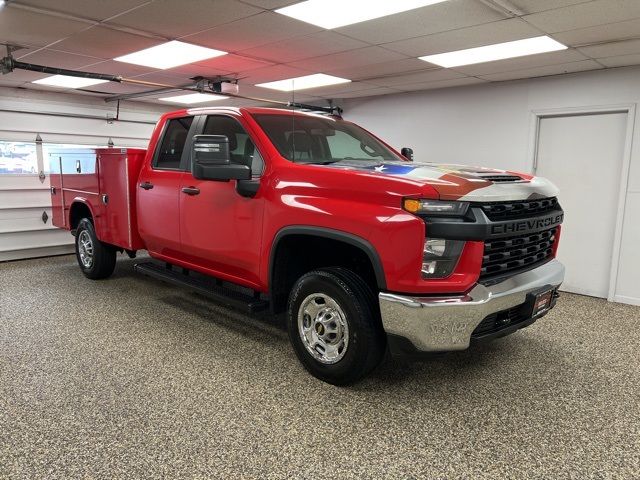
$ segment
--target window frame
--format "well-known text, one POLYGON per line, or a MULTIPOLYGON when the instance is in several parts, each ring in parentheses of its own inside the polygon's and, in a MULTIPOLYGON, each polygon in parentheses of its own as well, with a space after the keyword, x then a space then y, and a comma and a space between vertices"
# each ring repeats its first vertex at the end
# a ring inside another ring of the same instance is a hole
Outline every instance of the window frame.
POLYGON ((175 171, 182 172, 190 170, 188 160, 190 156, 191 143, 196 130, 197 125, 201 117, 193 115, 181 115, 179 116, 167 118, 157 141, 151 163, 151 169, 158 171, 175 171), (191 117, 192 121, 188 131, 181 157, 177 168, 158 167, 158 163, 161 147, 168 129, 169 123, 174 120, 186 119, 191 117))
POLYGON ((239 117, 225 113, 219 112, 211 113, 202 114, 195 134, 204 134, 208 117, 227 117, 239 124, 242 129, 247 135, 254 145, 254 149, 259 153, 262 160, 262 172, 258 175, 254 175, 252 170, 252 179, 260 179, 265 173, 267 169, 267 164, 266 157, 263 153, 258 143, 252 135, 249 128, 245 125, 242 122, 239 117))

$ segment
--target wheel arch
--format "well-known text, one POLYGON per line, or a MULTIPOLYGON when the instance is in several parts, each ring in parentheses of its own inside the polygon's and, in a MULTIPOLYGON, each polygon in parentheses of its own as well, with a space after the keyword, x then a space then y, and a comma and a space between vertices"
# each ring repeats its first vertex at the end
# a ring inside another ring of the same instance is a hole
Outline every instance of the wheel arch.
POLYGON ((362 256, 366 258, 371 269, 372 280, 378 290, 386 290, 386 281, 381 259, 375 247, 366 239, 350 233, 324 227, 299 225, 286 227, 277 232, 270 252, 268 277, 270 294, 274 311, 282 310, 283 302, 280 282, 278 282, 279 271, 276 261, 280 253, 280 249, 287 239, 303 237, 308 240, 326 239, 332 241, 334 246, 339 245, 348 246, 356 251, 360 252, 362 256))
POLYGON ((82 218, 89 218, 95 222, 95 218, 94 213, 89 202, 85 199, 80 197, 76 197, 72 202, 69 209, 69 222, 70 230, 74 232, 82 218))

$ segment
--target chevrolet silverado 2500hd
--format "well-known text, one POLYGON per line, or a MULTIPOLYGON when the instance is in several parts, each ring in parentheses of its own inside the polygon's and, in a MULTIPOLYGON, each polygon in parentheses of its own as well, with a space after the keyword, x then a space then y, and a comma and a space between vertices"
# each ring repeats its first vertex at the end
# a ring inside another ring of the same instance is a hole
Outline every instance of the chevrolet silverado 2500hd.
POLYGON ((297 357, 314 376, 333 384, 346 384, 362 378, 379 363, 386 349, 401 354, 467 349, 471 342, 505 335, 534 322, 553 307, 565 268, 555 258, 563 215, 554 185, 544 179, 514 172, 462 166, 410 162, 391 147, 357 125, 333 117, 268 108, 187 109, 166 114, 158 121, 147 150, 112 148, 55 152, 51 160, 59 172, 51 175, 54 224, 75 235, 77 259, 83 274, 92 279, 106 278, 113 272, 118 251, 134 256, 137 250, 146 250, 155 261, 139 263, 134 267, 141 273, 190 288, 230 305, 252 311, 268 309, 273 313, 286 312, 288 332, 297 357))

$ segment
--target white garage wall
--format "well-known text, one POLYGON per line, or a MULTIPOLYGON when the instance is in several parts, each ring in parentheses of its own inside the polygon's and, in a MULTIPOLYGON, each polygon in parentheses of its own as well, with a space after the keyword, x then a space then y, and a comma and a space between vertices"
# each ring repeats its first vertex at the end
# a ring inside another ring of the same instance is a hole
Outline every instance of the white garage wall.
MULTIPOLYGON (((345 117, 374 132, 396 147, 409 146, 413 148, 416 160, 482 165, 531 172, 534 146, 532 112, 541 110, 583 108, 601 106, 637 104, 640 100, 640 67, 624 68, 502 83, 348 100, 344 100, 345 117)), ((640 172, 640 121, 636 121, 632 131, 632 141, 628 185, 620 185, 626 191, 619 266, 616 287, 612 299, 640 305, 640 172)), ((576 181, 580 180, 580 172, 576 170, 576 181)), ((597 229, 597 218, 593 226, 597 229)))
MULTIPOLYGON (((120 109, 119 121, 107 123, 107 114, 115 115, 115 104, 106 104, 102 99, 89 96, 74 95, 7 88, 0 88, 0 141, 34 142, 38 133, 44 144, 59 144, 63 143, 97 145, 106 145, 110 137, 118 145, 144 148, 159 115, 168 108, 124 101, 120 109), (102 117, 97 119, 83 116, 102 117)), ((0 261, 68 253, 72 252, 72 238, 68 232, 57 229, 51 225, 51 209, 48 174, 42 182, 37 175, 19 174, 0 174, 0 261), (43 212, 48 218, 43 221, 43 212)))

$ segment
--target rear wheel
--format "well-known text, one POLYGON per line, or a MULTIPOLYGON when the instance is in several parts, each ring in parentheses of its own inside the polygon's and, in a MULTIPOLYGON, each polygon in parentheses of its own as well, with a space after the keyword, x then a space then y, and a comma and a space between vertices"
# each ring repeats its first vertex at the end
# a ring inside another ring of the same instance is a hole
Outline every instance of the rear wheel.
POLYGON ((75 245, 77 261, 84 275, 91 279, 101 279, 109 277, 114 271, 116 260, 116 251, 113 247, 98 240, 92 223, 88 218, 84 218, 79 221, 76 231, 76 236, 75 245))
POLYGON ((340 268, 329 268, 310 272, 302 276, 296 283, 290 295, 288 306, 287 323, 290 340, 300 361, 309 372, 323 381, 337 385, 344 385, 353 383, 364 377, 378 365, 383 357, 385 346, 385 336, 381 325, 378 308, 375 296, 367 284, 356 274, 348 270, 340 268))

